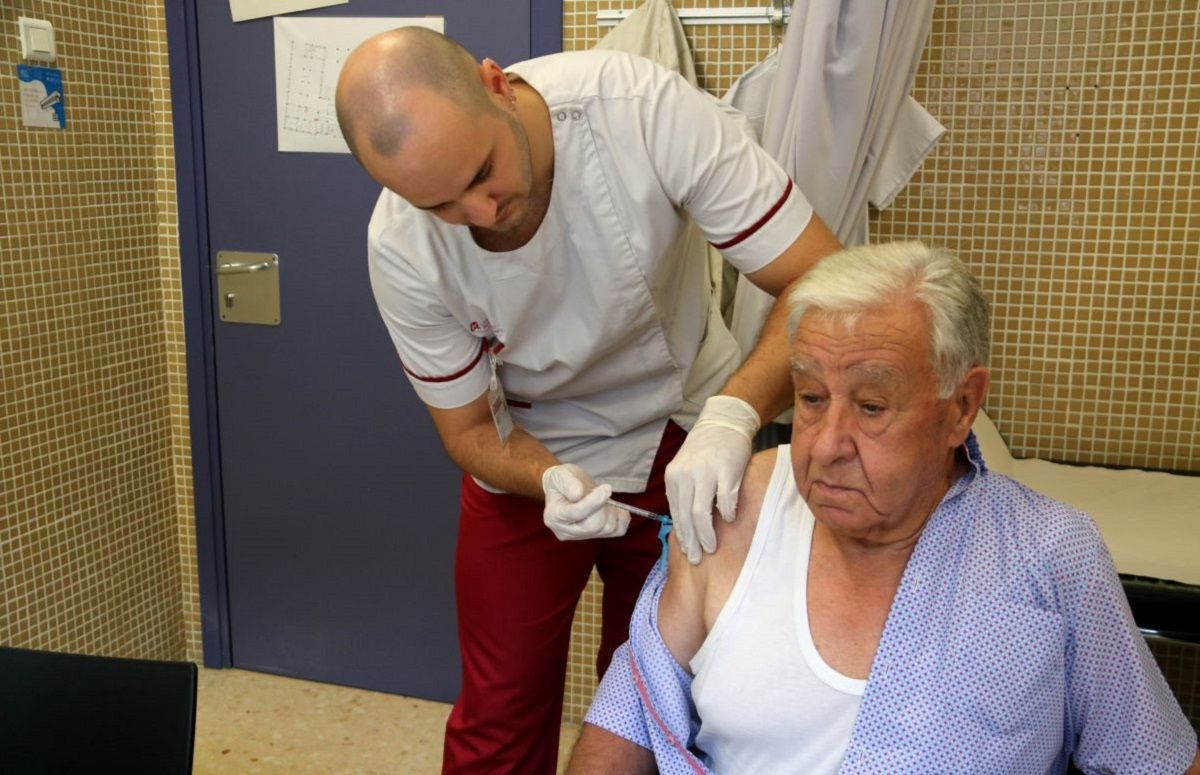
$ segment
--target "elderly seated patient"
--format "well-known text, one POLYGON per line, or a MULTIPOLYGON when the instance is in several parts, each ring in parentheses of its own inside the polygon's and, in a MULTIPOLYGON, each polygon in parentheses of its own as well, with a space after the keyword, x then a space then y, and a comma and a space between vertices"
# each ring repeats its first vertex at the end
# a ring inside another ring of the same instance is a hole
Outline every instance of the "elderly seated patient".
POLYGON ((1062 773, 1070 763, 1086 773, 1198 773, 1197 740, 1135 626, 1110 557, 1091 519, 987 469, 970 429, 989 387, 987 304, 969 270, 953 255, 913 242, 855 248, 828 257, 802 279, 790 297, 795 410, 791 445, 756 455, 742 482, 734 523, 719 522, 718 552, 694 567, 675 549, 646 581, 627 643, 617 652, 597 694, 572 760, 571 772, 866 773, 1062 773))

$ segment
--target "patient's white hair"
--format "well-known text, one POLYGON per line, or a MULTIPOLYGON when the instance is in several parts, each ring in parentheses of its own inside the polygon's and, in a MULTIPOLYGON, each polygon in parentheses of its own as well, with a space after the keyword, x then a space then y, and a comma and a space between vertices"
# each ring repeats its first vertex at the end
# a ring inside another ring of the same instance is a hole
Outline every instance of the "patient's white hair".
POLYGON ((789 342, 793 339, 801 319, 812 310, 831 314, 852 328, 863 313, 915 298, 926 307, 931 325, 934 368, 941 398, 949 398, 970 368, 986 364, 990 349, 988 304, 977 281, 966 266, 954 254, 913 241, 870 245, 850 248, 828 256, 807 272, 789 296, 789 342))

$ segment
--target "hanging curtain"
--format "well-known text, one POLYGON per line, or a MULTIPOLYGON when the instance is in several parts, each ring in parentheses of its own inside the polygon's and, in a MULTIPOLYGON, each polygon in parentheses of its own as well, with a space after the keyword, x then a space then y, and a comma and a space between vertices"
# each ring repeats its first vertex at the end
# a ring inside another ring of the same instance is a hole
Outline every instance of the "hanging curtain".
MULTIPOLYGON (((778 160, 827 225, 847 247, 867 242, 868 201, 886 208, 946 130, 909 96, 930 24, 934 0, 795 0, 781 49, 746 75, 727 98, 754 118, 755 112, 764 113, 761 144, 778 160), (773 77, 768 89, 760 81, 773 77), (765 112, 760 104, 766 95, 765 112)), ((731 318, 732 331, 745 353, 756 340, 774 299, 743 278, 738 281, 731 318)))

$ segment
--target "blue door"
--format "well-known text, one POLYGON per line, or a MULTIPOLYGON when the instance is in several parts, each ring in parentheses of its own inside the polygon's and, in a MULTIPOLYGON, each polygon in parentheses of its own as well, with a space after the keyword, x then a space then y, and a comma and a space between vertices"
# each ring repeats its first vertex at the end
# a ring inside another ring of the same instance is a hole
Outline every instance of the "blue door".
MULTIPOLYGON (((226 0, 188 1, 195 25, 193 80, 198 73, 204 188, 196 193, 208 215, 198 226, 211 270, 221 250, 278 254, 279 325, 252 325, 221 320, 215 274, 210 273, 212 360, 220 489, 213 511, 223 523, 224 597, 229 660, 236 667, 442 700, 458 694, 458 668, 452 576, 459 473, 444 453, 426 411, 407 383, 371 297, 365 261, 365 229, 379 189, 348 155, 278 152, 276 138, 274 39, 271 18, 233 24, 226 0)), ((513 0, 356 0, 298 16, 444 16, 446 30, 480 58, 487 56, 503 64, 545 52, 531 42, 531 12, 561 13, 560 4, 513 0)))

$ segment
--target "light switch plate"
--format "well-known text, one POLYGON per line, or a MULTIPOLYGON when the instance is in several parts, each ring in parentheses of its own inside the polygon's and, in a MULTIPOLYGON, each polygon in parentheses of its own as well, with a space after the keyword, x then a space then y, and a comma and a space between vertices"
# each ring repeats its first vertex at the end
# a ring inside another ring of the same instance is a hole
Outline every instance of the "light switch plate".
POLYGON ((23 59, 45 62, 54 62, 56 58, 56 50, 53 27, 51 23, 45 20, 19 17, 18 21, 21 44, 21 54, 23 59))

